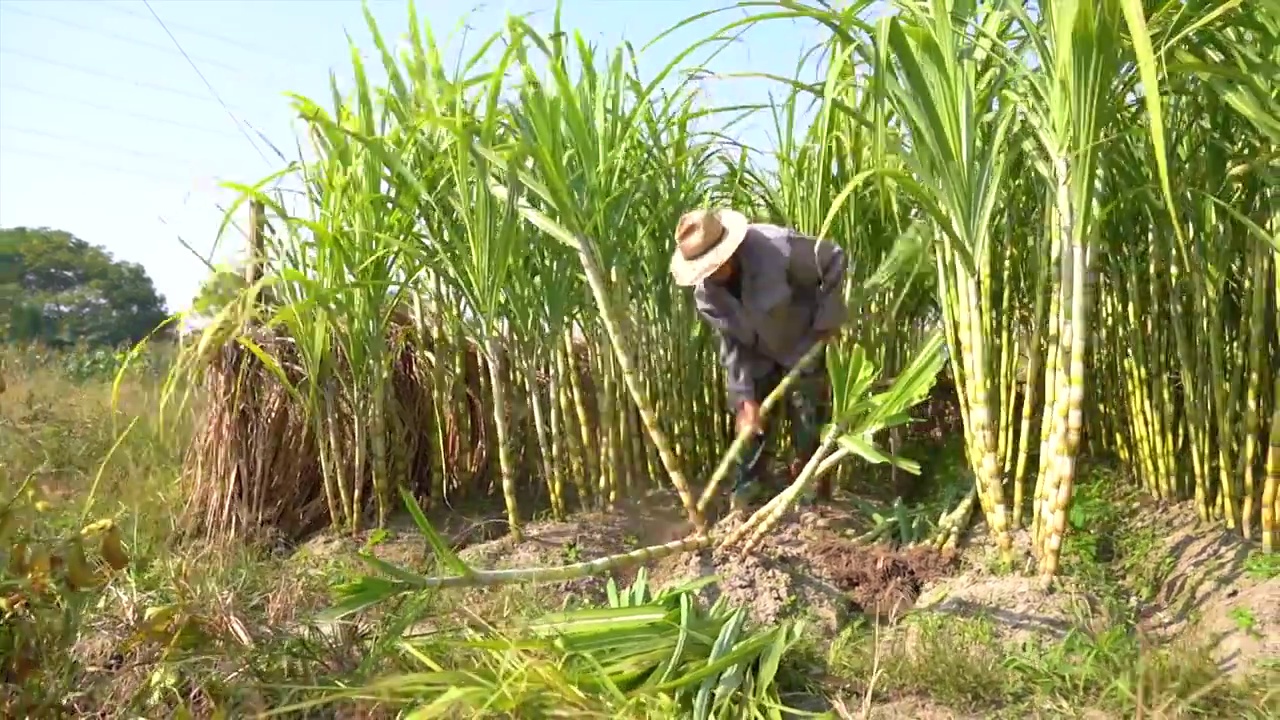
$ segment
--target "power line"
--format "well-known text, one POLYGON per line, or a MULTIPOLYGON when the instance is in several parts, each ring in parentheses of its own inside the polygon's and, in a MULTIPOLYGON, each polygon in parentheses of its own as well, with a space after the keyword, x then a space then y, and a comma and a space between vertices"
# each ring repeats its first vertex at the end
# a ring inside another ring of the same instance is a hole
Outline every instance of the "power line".
MULTIPOLYGON (((230 37, 187 25, 169 22, 169 26, 199 37, 223 43, 282 62, 301 67, 310 67, 318 70, 322 65, 308 61, 301 61, 272 52, 239 39, 230 37)), ((118 6, 105 4, 94 6, 99 9, 108 9, 113 12, 123 15, 143 19, 147 19, 145 15, 118 6)))
POLYGON ((8 131, 31 136, 40 137, 59 142, 77 144, 87 148, 111 151, 134 156, 143 159, 153 159, 170 164, 179 163, 195 166, 200 164, 194 161, 170 155, 145 151, 109 143, 93 142, 85 139, 63 134, 53 133, 43 130, 19 126, 0 124, 0 131, 8 131))
MULTIPOLYGON (((25 9, 20 9, 8 4, 0 5, 7 12, 15 12, 19 14, 74 28, 84 32, 114 39, 118 41, 171 55, 179 54, 172 49, 162 44, 147 42, 131 37, 107 31, 100 28, 59 17, 35 13, 25 9)), ((257 79, 257 75, 235 66, 213 59, 196 56, 204 65, 210 67, 216 67, 243 77, 257 79)))
POLYGON ((169 29, 151 6, 148 0, 141 0, 186 60, 227 114, 240 132, 268 166, 271 162, 249 135, 244 126, 221 97, 169 29))
POLYGON ((157 182, 168 188, 172 188, 175 183, 194 185, 200 178, 186 177, 148 172, 143 172, 117 164, 103 162, 72 156, 61 155, 44 151, 21 148, 4 147, 0 149, 0 155, 16 154, 42 159, 52 160, 60 163, 90 167, 111 172, 129 174, 157 182))
POLYGON ((191 92, 183 89, 149 82, 144 80, 136 80, 90 68, 61 61, 35 54, 9 48, 0 47, 0 55, 9 55, 91 76, 123 83, 131 84, 141 88, 153 90, 204 102, 216 102, 204 94, 191 92))
POLYGON ((227 138, 238 138, 237 136, 225 131, 181 122, 170 119, 148 114, 135 112, 97 103, 79 98, 53 93, 22 85, 12 84, 0 84, 0 89, 19 90, 25 92, 50 98, 79 104, 102 111, 133 117, 141 120, 171 125, 183 129, 207 133, 227 138))

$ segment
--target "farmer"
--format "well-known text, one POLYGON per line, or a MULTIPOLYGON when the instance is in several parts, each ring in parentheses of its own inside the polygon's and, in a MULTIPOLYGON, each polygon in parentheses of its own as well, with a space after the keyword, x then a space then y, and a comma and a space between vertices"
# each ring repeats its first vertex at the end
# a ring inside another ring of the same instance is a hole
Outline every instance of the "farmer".
MULTIPOLYGON (((739 433, 749 429, 754 433, 736 467, 731 505, 733 510, 743 510, 757 492, 761 467, 760 456, 769 436, 759 410, 762 402, 814 344, 835 335, 848 315, 841 291, 848 261, 843 250, 833 243, 770 224, 752 223, 737 211, 699 209, 684 214, 678 223, 670 271, 677 286, 694 286, 697 310, 718 333, 720 342, 719 359, 726 373, 729 404, 739 433)), ((794 380, 787 397, 787 411, 792 423, 792 440, 797 456, 790 469, 793 480, 818 447, 820 427, 829 420, 830 409, 826 396, 825 351, 794 380)), ((817 499, 830 500, 829 481, 818 480, 817 499)))

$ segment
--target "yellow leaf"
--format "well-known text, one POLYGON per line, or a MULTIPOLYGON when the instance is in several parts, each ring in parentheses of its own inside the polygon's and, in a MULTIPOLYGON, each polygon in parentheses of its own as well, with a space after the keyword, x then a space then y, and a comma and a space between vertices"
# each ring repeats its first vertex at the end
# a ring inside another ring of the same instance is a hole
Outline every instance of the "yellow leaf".
POLYGON ((11 547, 8 565, 8 573, 14 577, 22 577, 26 575, 27 570, 28 548, 27 544, 23 542, 18 542, 11 547))
POLYGON ((115 526, 112 519, 102 519, 94 522, 84 527, 81 531, 82 537, 88 537, 107 530, 115 526))
POLYGON ((96 586, 97 578, 90 568, 85 556, 80 539, 76 538, 69 541, 66 562, 68 586, 73 590, 78 590, 96 586))
POLYGON ((52 564, 52 560, 48 550, 38 546, 32 553, 27 568, 26 575, 34 590, 38 593, 43 593, 47 588, 52 564))
POLYGON ((123 570, 128 564, 128 557, 124 550, 119 529, 113 525, 104 532, 101 544, 100 553, 109 566, 116 570, 123 570))

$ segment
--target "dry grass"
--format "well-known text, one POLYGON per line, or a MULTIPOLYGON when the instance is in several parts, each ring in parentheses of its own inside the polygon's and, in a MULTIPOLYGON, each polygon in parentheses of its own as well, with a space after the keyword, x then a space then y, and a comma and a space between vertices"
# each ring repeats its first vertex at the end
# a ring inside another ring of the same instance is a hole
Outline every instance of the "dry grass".
MULTIPOLYGON (((329 518, 317 445, 315 418, 307 415, 307 404, 291 393, 309 392, 290 340, 259 330, 253 340, 281 368, 288 385, 243 345, 229 344, 219 349, 201 373, 200 408, 194 415, 194 432, 183 460, 184 529, 210 540, 237 538, 261 542, 293 544, 328 526, 329 518)), ((436 407, 439 397, 449 395, 449 388, 434 392, 429 364, 438 345, 429 334, 420 337, 412 327, 396 326, 387 342, 398 350, 390 385, 391 396, 388 433, 393 474, 425 507, 456 506, 500 499, 498 467, 492 451, 493 419, 483 385, 487 372, 484 358, 469 343, 465 349, 465 369, 451 403, 436 407), (436 422, 443 422, 445 468, 431 442, 436 422)), ((340 401, 328 405, 324 424, 341 449, 355 447, 353 410, 340 401)), ((538 477, 537 450, 531 438, 525 438, 517 456, 526 477, 538 477)), ((589 396, 594 390, 582 347, 576 357, 579 383, 589 396)), ((373 509, 372 477, 367 468, 363 476, 364 516, 370 517, 373 509)), ((545 489, 540 482, 526 482, 519 491, 545 506, 545 489)), ((343 383, 346 369, 340 355, 333 386, 343 383)), ((527 412, 519 402, 513 402, 508 414, 527 412)), ((588 424, 598 409, 588 404, 588 424)))

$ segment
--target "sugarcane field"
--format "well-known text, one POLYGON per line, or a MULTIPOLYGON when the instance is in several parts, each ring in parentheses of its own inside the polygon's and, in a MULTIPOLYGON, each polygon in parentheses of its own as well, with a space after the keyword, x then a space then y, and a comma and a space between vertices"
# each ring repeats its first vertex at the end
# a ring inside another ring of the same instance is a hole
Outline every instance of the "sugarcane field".
POLYGON ((277 94, 299 129, 299 147, 280 147, 268 174, 223 179, 234 200, 210 235, 244 230, 244 262, 220 276, 221 297, 103 343, 24 340, 19 327, 54 327, 37 306, 72 312, 23 283, 64 281, 32 228, 0 229, 0 321, 13 316, 0 367, 0 718, 966 718, 1280 718, 1280 4, 1274 1, 791 0, 653 5, 664 33, 603 43, 561 18, 575 0, 533 14, 503 9, 497 31, 468 30, 461 46, 433 3, 399 2, 333 34, 349 45, 349 83, 323 94, 277 94), (717 71, 716 55, 747 40, 766 55, 772 33, 800 22, 809 48, 790 74, 717 71), (767 90, 769 102, 738 102, 718 89, 731 80, 767 90), (754 122, 765 142, 734 134, 754 122))

